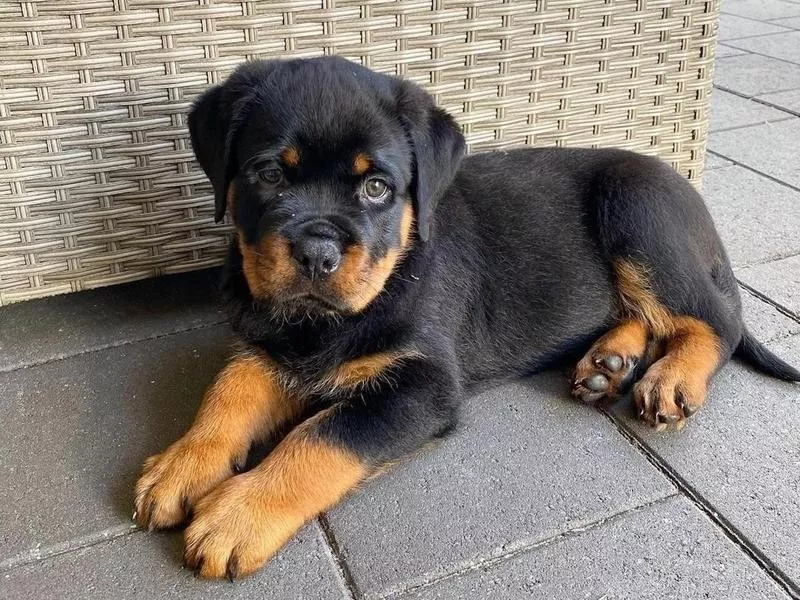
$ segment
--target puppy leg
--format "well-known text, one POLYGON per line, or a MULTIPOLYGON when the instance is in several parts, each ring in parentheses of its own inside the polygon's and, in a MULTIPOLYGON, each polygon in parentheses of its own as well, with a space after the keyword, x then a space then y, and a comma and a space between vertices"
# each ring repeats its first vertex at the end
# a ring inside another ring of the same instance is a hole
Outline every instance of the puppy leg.
POLYGON ((186 434, 160 454, 151 457, 146 461, 135 491, 135 518, 139 525, 152 530, 175 526, 184 521, 195 502, 235 471, 245 460, 251 443, 291 417, 293 412, 267 363, 257 356, 243 355, 233 359, 219 375, 207 393, 192 426, 186 434))
POLYGON ((626 392, 633 383, 636 373, 641 371, 641 365, 648 361, 648 347, 649 327, 641 320, 629 319, 622 322, 597 340, 580 362, 576 366, 572 391, 573 396, 585 402, 590 403, 603 399, 612 399, 626 392))
POLYGON ((295 428, 258 467, 244 474, 233 477, 222 483, 197 504, 193 520, 185 534, 187 564, 204 577, 234 577, 251 573, 264 564, 307 522, 335 504, 365 479, 401 458, 421 448, 448 427, 452 415, 449 409, 457 384, 443 377, 441 370, 410 363, 396 370, 390 383, 372 382, 369 394, 365 389, 353 395, 352 401, 344 401, 324 410, 295 428))
POLYGON ((641 418, 659 429, 664 429, 669 423, 681 428, 685 423, 685 419, 698 410, 705 400, 709 380, 728 356, 721 339, 708 324, 692 317, 678 316, 673 319, 674 331, 666 340, 666 354, 651 365, 642 378, 633 388, 634 401, 641 418))
POLYGON ((628 155, 604 169, 597 179, 591 202, 600 249, 612 264, 621 314, 647 322, 652 338, 662 341, 665 355, 653 364, 634 388, 634 399, 642 418, 660 428, 673 421, 678 427, 704 401, 708 380, 740 344, 743 328, 738 284, 712 219, 700 196, 685 179, 668 166, 652 158, 628 155))

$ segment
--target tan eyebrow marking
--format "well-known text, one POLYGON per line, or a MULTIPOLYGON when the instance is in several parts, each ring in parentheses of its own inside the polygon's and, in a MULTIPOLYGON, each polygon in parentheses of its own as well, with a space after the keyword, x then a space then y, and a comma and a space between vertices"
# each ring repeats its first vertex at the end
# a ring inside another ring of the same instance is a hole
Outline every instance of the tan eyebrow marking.
POLYGON ((353 170, 356 175, 364 175, 371 166, 371 160, 367 154, 359 152, 355 157, 353 163, 353 170))
POLYGON ((281 152, 281 158, 283 162, 286 166, 293 167, 297 167, 300 163, 300 159, 301 159, 299 150, 295 146, 291 146, 284 148, 281 152))

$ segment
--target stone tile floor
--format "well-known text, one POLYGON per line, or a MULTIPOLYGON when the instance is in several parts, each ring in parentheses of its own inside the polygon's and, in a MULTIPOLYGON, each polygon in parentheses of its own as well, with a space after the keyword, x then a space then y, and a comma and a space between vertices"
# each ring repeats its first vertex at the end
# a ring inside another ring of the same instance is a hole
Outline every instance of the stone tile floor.
MULTIPOLYGON (((4 414, 0 449, 0 599, 147 598, 586 598, 594 600, 668 598, 784 599, 800 597, 800 386, 774 381, 734 362, 723 369, 713 385, 708 405, 679 433, 655 433, 633 420, 624 401, 604 412, 569 401, 564 373, 554 372, 496 387, 468 399, 461 429, 436 451, 401 466, 304 529, 271 564, 254 577, 234 583, 198 581, 180 567, 180 533, 146 534, 131 525, 131 490, 142 460, 176 438, 188 426, 204 389, 225 360, 232 340, 214 301, 216 272, 204 272, 11 306, 0 311, 0 405, 4 414)), ((800 365, 800 57, 800 0, 723 0, 705 194, 741 281, 746 317, 753 331, 777 353, 800 365)))

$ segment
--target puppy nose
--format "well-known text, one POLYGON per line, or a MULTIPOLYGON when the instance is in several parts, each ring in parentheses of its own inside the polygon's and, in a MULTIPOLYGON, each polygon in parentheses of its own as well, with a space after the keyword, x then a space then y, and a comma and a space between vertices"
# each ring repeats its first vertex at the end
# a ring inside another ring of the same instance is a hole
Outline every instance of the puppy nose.
POLYGON ((312 235, 303 237, 294 244, 292 255, 299 264, 302 272, 312 280, 319 278, 324 279, 338 269, 342 258, 341 249, 337 241, 327 237, 312 235))

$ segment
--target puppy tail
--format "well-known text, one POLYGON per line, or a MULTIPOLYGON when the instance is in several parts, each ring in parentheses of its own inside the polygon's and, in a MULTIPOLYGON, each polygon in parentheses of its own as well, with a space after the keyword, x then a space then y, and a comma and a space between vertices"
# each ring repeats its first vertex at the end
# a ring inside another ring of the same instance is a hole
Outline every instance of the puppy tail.
POLYGON ((761 372, 773 377, 783 380, 792 382, 796 382, 800 381, 800 371, 791 366, 775 355, 756 339, 744 328, 742 337, 740 342, 734 353, 734 355, 761 372))

